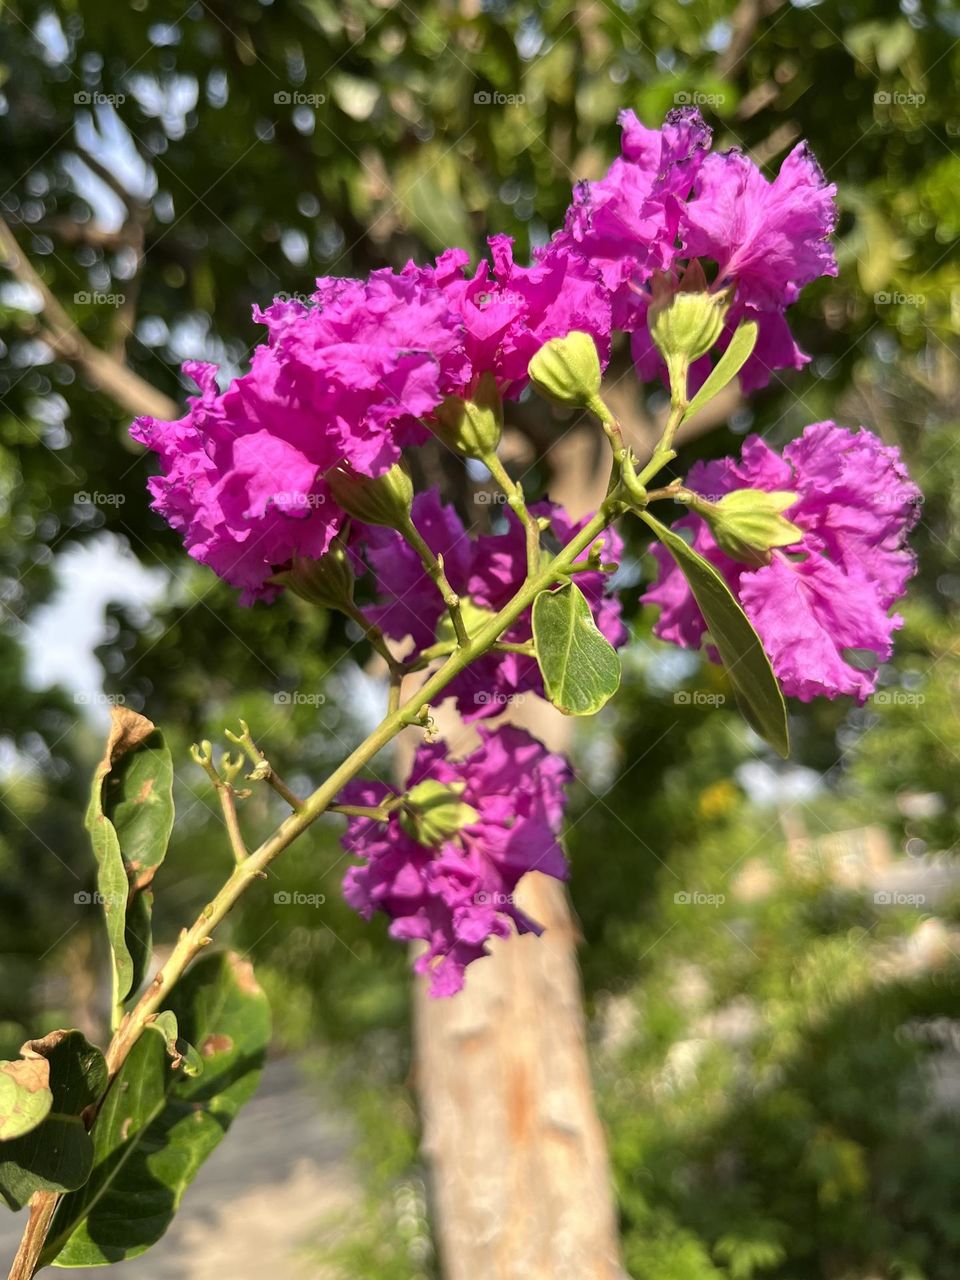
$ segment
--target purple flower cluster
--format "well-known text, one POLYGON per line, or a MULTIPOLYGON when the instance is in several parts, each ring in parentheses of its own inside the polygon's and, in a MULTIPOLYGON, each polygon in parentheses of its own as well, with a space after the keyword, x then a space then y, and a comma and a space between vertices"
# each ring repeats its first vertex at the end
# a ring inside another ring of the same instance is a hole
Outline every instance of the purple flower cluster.
MULTIPOLYGON (((367 818, 352 818, 343 841, 346 849, 363 861, 346 873, 344 885, 347 900, 366 920, 379 910, 391 918, 390 933, 396 940, 421 940, 427 947, 415 962, 416 971, 430 975, 432 996, 449 996, 462 989, 465 966, 486 954, 489 937, 509 937, 511 921, 518 932, 541 932, 541 927, 516 906, 513 895, 520 877, 532 869, 565 880, 568 866, 558 840, 564 812, 564 788, 571 776, 567 762, 521 729, 507 727, 494 731, 480 729, 481 745, 461 762, 448 759, 443 744, 423 745, 417 754, 408 787, 430 780, 450 787, 471 810, 469 823, 434 847, 421 844, 405 831, 396 809, 386 823, 367 818)), ((383 783, 356 781, 345 789, 339 800, 350 805, 377 806, 393 794, 383 783)))
MULTIPOLYGON (((622 153, 602 180, 579 184, 564 227, 540 255, 540 261, 580 256, 594 264, 610 292, 614 327, 630 332, 637 370, 644 382, 666 374, 648 329, 649 283, 657 270, 677 281, 684 264, 702 258, 717 265, 712 289, 732 289, 732 300, 717 349, 722 351, 744 318, 758 322, 758 343, 739 376, 745 392, 764 387, 775 369, 802 367, 809 359, 795 344, 784 315, 804 286, 822 275, 836 275, 836 260, 829 238, 835 223, 835 187, 827 183, 809 148, 802 142, 786 157, 776 178, 769 182, 742 152, 709 153, 712 134, 694 108, 671 112, 662 131, 645 128, 631 111, 621 113, 622 153)), ((702 357, 690 371, 691 391, 704 381, 710 369, 710 357, 702 357)))
MULTIPOLYGON (((520 522, 508 507, 504 532, 471 538, 453 507, 443 504, 436 488, 417 494, 413 507, 413 519, 432 552, 443 557, 446 575, 453 589, 477 609, 493 615, 509 602, 525 581, 527 570, 525 536, 520 522)), ((365 612, 393 640, 411 636, 418 651, 432 645, 446 613, 444 604, 417 556, 397 532, 382 528, 363 529, 357 539, 375 576, 380 600, 365 612)), ((468 721, 501 713, 510 699, 526 693, 544 694, 536 659, 517 653, 489 653, 470 665, 447 686, 447 694, 457 699, 459 712, 468 721)), ((598 569, 579 572, 576 581, 591 607, 599 630, 615 648, 627 642, 620 603, 609 587, 610 576, 598 569)), ((565 546, 587 521, 573 522, 562 508, 548 501, 532 505, 532 515, 549 520, 548 536, 565 546)), ((532 639, 529 608, 503 635, 505 641, 522 644, 532 639)), ((604 536, 604 557, 617 562, 624 546, 618 534, 610 528, 604 536)))
POLYGON ((399 458, 402 447, 428 438, 421 421, 462 381, 467 367, 457 322, 440 292, 414 275, 379 271, 366 280, 320 280, 314 303, 277 302, 256 317, 268 327, 269 341, 255 349, 249 371, 219 393, 214 366, 190 362, 184 370, 202 388, 183 419, 169 424, 149 417, 137 419, 131 434, 158 454, 164 471, 149 483, 155 507, 183 537, 189 553, 242 591, 246 602, 277 593, 269 578, 294 555, 320 557, 338 531, 344 518, 331 497, 323 476, 343 460, 365 475, 381 475, 399 458))
MULTIPOLYGON (((783 514, 804 532, 796 545, 772 552, 769 563, 757 568, 733 560, 718 547, 705 520, 693 513, 674 525, 692 531, 692 546, 721 572, 756 629, 785 693, 807 702, 817 696, 853 695, 862 703, 875 687, 878 666, 890 657, 893 633, 903 620, 889 613, 915 570, 914 556, 904 543, 918 517, 920 492, 909 478, 896 448, 883 446, 877 437, 864 429, 853 432, 826 421, 810 426, 779 455, 756 436, 746 439, 739 462, 730 458, 694 464, 686 480, 687 487, 712 501, 738 488, 796 492, 798 501, 783 514)), ((707 626, 680 571, 666 550, 656 543, 651 550, 659 566, 659 580, 642 598, 661 607, 654 633, 683 647, 699 648, 707 626)))
MULTIPOLYGON (((629 333, 636 370, 644 381, 667 376, 648 324, 655 289, 659 307, 676 288, 709 288, 724 308, 720 352, 745 318, 757 322, 758 342, 739 376, 745 392, 766 385, 774 370, 805 365, 785 317, 804 285, 837 271, 831 236, 836 196, 804 143, 793 149, 771 181, 741 152, 712 153, 712 134, 695 109, 672 112, 659 131, 622 112, 622 151, 601 180, 578 184, 562 228, 527 266, 515 262, 511 240, 496 235, 474 271, 461 249, 449 248, 431 265, 376 271, 365 280, 323 278, 306 301, 279 301, 254 316, 267 330, 246 371, 221 391, 215 366, 193 362, 183 367, 200 389, 178 422, 138 418, 132 435, 159 456, 161 473, 149 482, 155 508, 182 536, 190 554, 240 590, 245 603, 275 596, 279 576, 296 558, 320 559, 347 524, 326 477, 337 467, 372 479, 386 474, 406 448, 428 441, 434 416, 447 397, 471 398, 486 374, 506 400, 525 392, 531 358, 551 339, 587 333, 605 367, 615 331, 629 333)), ((743 488, 797 494, 785 515, 800 531, 798 541, 748 566, 722 551, 702 516, 690 513, 677 523, 723 575, 751 620, 788 695, 867 698, 901 619, 889 612, 915 568, 904 538, 916 519, 918 494, 895 451, 864 430, 854 433, 825 422, 810 427, 779 456, 754 436, 739 458, 696 464, 686 483, 709 501, 743 488)), ((480 729, 481 746, 463 761, 450 761, 439 744, 420 748, 407 792, 381 817, 352 817, 345 845, 362 860, 344 880, 348 901, 364 915, 385 911, 394 937, 426 944, 417 962, 437 996, 460 990, 466 964, 485 954, 488 938, 539 929, 514 904, 516 882, 529 869, 564 878, 567 865, 557 842, 569 766, 526 733, 510 728, 480 729)), ((504 608, 528 577, 524 526, 508 508, 496 533, 475 537, 434 489, 414 497, 412 521, 460 596, 471 630, 504 608)), ((349 546, 355 564, 374 579, 366 617, 393 641, 413 640, 413 657, 445 640, 450 622, 436 585, 400 531, 352 522, 349 546)), ((445 686, 467 721, 496 715, 516 695, 544 692, 538 662, 526 652, 497 651, 482 656, 445 686)), ((683 647, 700 648, 707 628, 684 578, 663 546, 653 546, 660 576, 642 599, 661 607, 655 633, 683 647)), ((592 564, 575 575, 600 631, 617 648, 628 638, 608 575, 592 564)), ((547 544, 565 545, 583 527, 552 502, 532 506, 547 544)), ((378 809, 394 794, 382 784, 354 782, 341 795, 346 804, 378 809)), ((529 609, 501 637, 515 647, 532 640, 529 609)), ((603 561, 619 561, 623 543, 609 528, 603 535, 603 561)), ((701 384, 712 366, 710 353, 693 363, 688 393, 701 384)))
MULTIPOLYGON (((662 130, 647 129, 629 112, 622 113, 623 152, 600 182, 579 184, 564 227, 529 267, 515 263, 510 239, 498 235, 471 276, 465 251, 449 249, 432 266, 376 271, 365 281, 324 277, 309 301, 279 301, 254 316, 267 327, 268 340, 254 350, 249 371, 219 392, 214 366, 190 362, 183 369, 201 388, 180 421, 136 420, 132 434, 160 457, 162 473, 150 482, 154 508, 182 535, 189 553, 242 591, 245 603, 277 594, 272 579, 294 556, 320 557, 345 519, 323 477, 342 461, 364 476, 381 476, 405 448, 428 439, 426 423, 445 396, 471 394, 482 374, 492 372, 503 395, 516 398, 526 386, 528 361, 547 340, 580 330, 591 335, 605 364, 613 330, 630 331, 641 377, 656 378, 662 367, 647 330, 648 284, 655 270, 675 276, 683 261, 701 255, 718 263, 714 287, 735 289, 720 347, 745 315, 760 321, 759 343, 741 376, 745 390, 764 384, 772 369, 804 364, 782 314, 806 282, 837 269, 827 237, 833 225, 833 191, 804 147, 795 148, 771 183, 740 153, 709 154, 711 133, 695 110, 672 112, 662 130)), ((701 382, 710 364, 704 356, 690 376, 701 382)))

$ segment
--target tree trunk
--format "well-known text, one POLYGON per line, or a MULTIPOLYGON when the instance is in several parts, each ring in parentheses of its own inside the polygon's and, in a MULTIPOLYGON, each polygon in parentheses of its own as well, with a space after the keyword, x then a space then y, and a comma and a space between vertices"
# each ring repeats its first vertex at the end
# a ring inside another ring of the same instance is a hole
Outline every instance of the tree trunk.
MULTIPOLYGON (((490 956, 469 967, 465 989, 451 1000, 430 1000, 424 979, 417 982, 415 1002, 416 1073, 424 1131, 423 1148, 430 1172, 435 1231, 445 1280, 621 1280, 616 1211, 604 1134, 596 1110, 588 1061, 581 985, 575 956, 576 928, 566 888, 534 871, 518 885, 519 906, 546 927, 544 934, 492 940, 490 956)), ((556 469, 550 493, 576 517, 599 504, 607 482, 597 432, 579 428, 558 441, 550 455, 556 469)), ((522 723, 555 750, 569 746, 570 722, 543 702, 529 697, 508 718, 522 723)), ((437 716, 445 736, 457 753, 471 748, 470 736, 444 710, 437 716)))
POLYGON ((492 956, 471 966, 464 991, 450 1001, 431 1000, 419 981, 416 999, 417 1070, 424 1130, 424 1151, 431 1169, 435 1227, 444 1280, 618 1280, 625 1275, 619 1263, 615 1209, 604 1135, 595 1109, 587 1055, 580 983, 575 958, 575 928, 565 887, 549 878, 533 872, 520 883, 520 906, 547 927, 541 939, 529 935, 491 943, 492 956))

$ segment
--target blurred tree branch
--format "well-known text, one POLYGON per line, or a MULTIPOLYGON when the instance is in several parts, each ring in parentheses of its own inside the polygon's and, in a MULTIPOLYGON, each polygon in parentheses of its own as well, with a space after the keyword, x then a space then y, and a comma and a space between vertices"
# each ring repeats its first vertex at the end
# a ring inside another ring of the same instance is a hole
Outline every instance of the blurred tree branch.
POLYGON ((122 360, 101 350, 82 334, 23 252, 7 223, 0 218, 0 262, 23 284, 39 293, 42 305, 40 320, 44 338, 58 354, 80 368, 99 390, 111 397, 122 409, 136 415, 143 414, 163 418, 177 417, 176 403, 129 368, 122 360))

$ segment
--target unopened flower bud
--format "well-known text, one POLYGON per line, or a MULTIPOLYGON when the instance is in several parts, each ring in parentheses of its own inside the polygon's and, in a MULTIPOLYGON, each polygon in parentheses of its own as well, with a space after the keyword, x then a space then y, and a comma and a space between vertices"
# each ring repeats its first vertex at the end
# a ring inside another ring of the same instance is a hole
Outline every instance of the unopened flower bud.
POLYGON ((565 405, 588 408, 604 420, 612 417, 600 398, 601 370, 599 358, 593 338, 587 333, 574 331, 561 338, 550 339, 532 358, 528 366, 529 377, 538 390, 551 399, 565 405))
POLYGON ((797 502, 799 496, 795 492, 742 489, 726 494, 715 503, 694 501, 690 504, 708 523, 716 543, 726 554, 739 561, 755 566, 769 563, 771 548, 793 545, 803 537, 802 530, 783 517, 782 512, 797 502))
POLYGON ((463 827, 479 821, 479 812, 461 799, 466 786, 463 782, 446 785, 434 780, 427 780, 416 785, 406 793, 399 817, 402 828, 414 840, 427 847, 438 847, 461 831, 463 827))
POLYGON ((284 586, 306 601, 325 608, 341 608, 352 604, 354 592, 354 574, 349 554, 341 539, 337 538, 326 554, 316 560, 300 556, 293 557, 290 568, 274 575, 272 581, 284 586))
POLYGON ((481 376, 472 398, 447 397, 435 412, 434 432, 448 445, 468 457, 479 459, 497 451, 503 426, 502 403, 494 374, 487 372, 481 376))
POLYGON ((396 463, 382 476, 370 477, 356 471, 344 461, 326 473, 325 478, 334 499, 344 511, 366 524, 400 529, 409 521, 413 495, 412 481, 406 471, 396 463))
POLYGON ((689 292, 680 290, 662 301, 655 296, 648 313, 651 337, 669 367, 678 360, 690 364, 711 350, 721 333, 728 304, 727 296, 700 292, 689 292))

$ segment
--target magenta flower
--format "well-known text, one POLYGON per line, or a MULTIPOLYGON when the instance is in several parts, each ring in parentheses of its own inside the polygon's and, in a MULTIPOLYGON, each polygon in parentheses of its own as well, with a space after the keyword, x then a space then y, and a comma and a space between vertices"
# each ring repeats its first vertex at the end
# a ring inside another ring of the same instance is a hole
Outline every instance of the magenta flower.
MULTIPOLYGON (((525 536, 519 521, 508 508, 505 515, 506 527, 503 532, 471 539, 453 507, 443 505, 435 488, 414 498, 413 519, 433 553, 443 556, 446 575, 455 591, 477 608, 493 614, 504 606, 524 583, 527 571, 525 536)), ((377 603, 364 611, 369 619, 377 623, 388 637, 399 640, 411 635, 418 650, 433 645, 446 610, 436 588, 423 569, 418 557, 394 531, 383 529, 364 529, 357 545, 362 547, 376 580, 377 603)), ((467 721, 499 714, 510 700, 526 693, 544 694, 537 660, 523 655, 487 653, 450 682, 446 692, 457 699, 460 713, 467 721)), ((591 607, 599 629, 616 648, 627 640, 619 599, 609 590, 609 575, 599 570, 578 573, 576 580, 591 607)), ((532 514, 551 519, 548 535, 565 545, 587 520, 573 522, 560 507, 547 501, 531 506, 532 514)), ((529 609, 504 633, 503 640, 521 644, 532 639, 529 609)), ((610 528, 604 533, 604 559, 617 562, 622 554, 622 539, 610 528)))
MULTIPOLYGON (((745 441, 741 458, 694 464, 686 485, 711 501, 740 487, 797 492, 798 500, 783 515, 804 532, 796 546, 772 552, 769 563, 757 568, 735 561, 720 551, 705 521, 696 513, 684 517, 673 527, 691 530, 693 546, 722 573, 757 631, 786 694, 805 700, 849 694, 862 703, 876 687, 877 667, 891 656, 893 634, 903 619, 888 612, 915 571, 915 559, 904 543, 919 514, 920 492, 909 478, 897 448, 884 446, 876 436, 861 428, 857 433, 826 422, 811 425, 778 456, 756 435, 745 441)), ((665 549, 655 543, 652 550, 659 569, 658 581, 642 598, 661 607, 654 634, 687 648, 700 648, 707 626, 681 573, 665 549)))
POLYGON ((619 119, 622 130, 622 156, 615 160, 603 180, 578 183, 562 229, 538 255, 540 262, 549 263, 560 257, 578 257, 595 267, 611 297, 615 329, 627 328, 637 305, 637 289, 649 280, 654 270, 672 267, 682 207, 711 143, 711 132, 696 109, 686 108, 670 112, 661 131, 645 128, 632 111, 621 111, 619 119))
POLYGON ((419 419, 430 412, 465 378, 462 327, 438 288, 406 274, 377 271, 366 281, 321 279, 313 304, 278 302, 256 315, 269 329, 269 342, 256 348, 249 371, 218 393, 213 366, 190 362, 183 368, 202 388, 181 420, 169 423, 146 417, 135 421, 131 434, 159 455, 163 473, 149 482, 154 506, 183 536, 189 553, 242 591, 245 602, 276 594, 268 579, 294 555, 317 557, 327 549, 344 516, 329 495, 323 475, 344 459, 363 475, 381 475, 399 458, 401 447, 429 438, 419 419))
POLYGON ((500 234, 489 239, 492 260, 482 259, 472 277, 466 274, 470 256, 460 248, 446 251, 432 268, 420 268, 411 263, 404 271, 409 277, 438 288, 463 325, 467 364, 456 393, 468 397, 482 373, 493 372, 502 395, 515 399, 528 384, 527 367, 532 357, 546 341, 578 329, 593 335, 604 365, 609 357, 611 322, 609 297, 592 268, 581 256, 557 253, 549 260, 526 267, 514 263, 512 239, 500 234))
MULTIPOLYGON (((758 321, 757 346, 739 375, 745 393, 764 386, 776 368, 800 368, 810 359, 796 346, 784 315, 804 286, 822 275, 836 275, 837 265, 829 237, 835 225, 835 186, 828 184, 805 142, 797 146, 786 158, 777 177, 769 182, 750 159, 737 151, 707 155, 712 135, 694 109, 670 113, 661 131, 645 129, 631 112, 621 113, 622 153, 601 181, 579 184, 564 227, 542 254, 545 261, 558 249, 583 256, 592 263, 611 294, 615 327, 633 333, 633 355, 641 378, 648 382, 667 373, 650 336, 646 320, 650 297, 646 287, 656 269, 677 277, 685 263, 701 258, 717 264, 712 289, 732 288, 733 298, 718 349, 722 350, 743 318, 758 321)), ((691 370, 690 392, 703 383, 711 364, 706 356, 691 370)))
MULTIPOLYGON (((379 909, 391 917, 390 934, 399 941, 421 940, 427 947, 414 964, 416 972, 430 974, 432 996, 451 996, 463 987, 465 966, 488 953, 485 943, 491 936, 509 937, 511 921, 519 933, 543 931, 515 905, 514 892, 522 874, 534 870, 565 880, 569 870, 558 839, 564 812, 564 788, 572 775, 567 762, 521 729, 508 727, 492 731, 480 729, 481 746, 459 763, 445 758, 444 744, 422 745, 417 754, 408 787, 430 780, 451 787, 467 810, 467 824, 434 845, 422 845, 406 831, 396 810, 385 823, 366 818, 351 818, 343 845, 363 862, 346 873, 343 891, 348 902, 367 920, 379 909)), ((377 807, 393 793, 382 783, 355 781, 339 797, 341 803, 377 807)))

